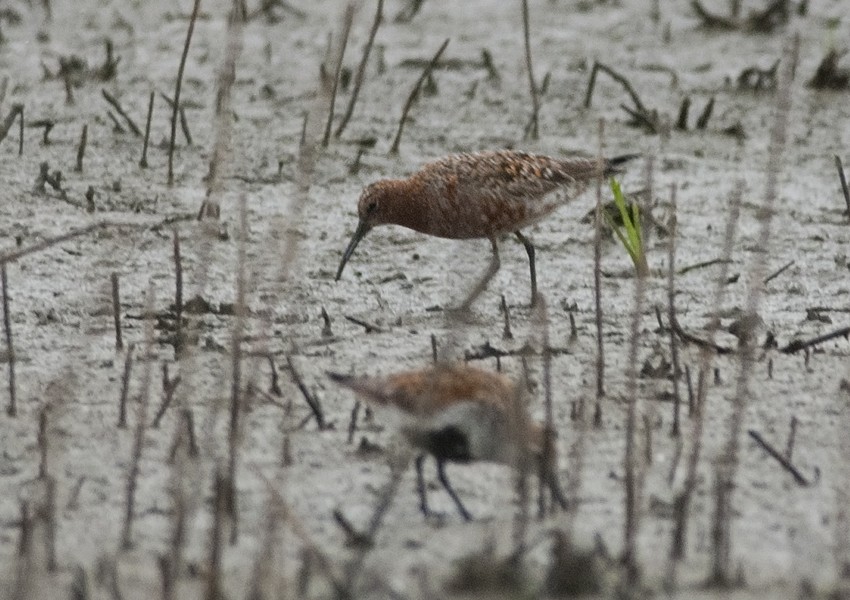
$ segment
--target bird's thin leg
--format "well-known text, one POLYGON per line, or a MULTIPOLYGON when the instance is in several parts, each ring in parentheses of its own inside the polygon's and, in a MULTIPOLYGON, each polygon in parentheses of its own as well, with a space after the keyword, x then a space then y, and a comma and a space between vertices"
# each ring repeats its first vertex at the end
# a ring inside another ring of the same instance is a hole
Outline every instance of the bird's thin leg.
POLYGON ((500 261, 497 243, 495 238, 491 238, 492 252, 492 257, 487 269, 482 277, 471 290, 467 297, 463 302, 459 308, 460 313, 464 313, 468 311, 473 303, 486 288, 491 280, 499 270, 500 266, 500 261))
MULTIPOLYGON (((568 506, 567 500, 560 487, 555 470, 547 460, 540 458, 540 472, 539 474, 541 486, 541 494, 543 491, 544 484, 549 488, 552 501, 558 504, 562 510, 567 510, 568 506)), ((540 503, 542 509, 543 501, 541 496, 540 503)))
POLYGON ((459 497, 452 487, 447 477, 445 470, 444 461, 437 460, 437 467, 439 480, 447 492, 455 503, 458 510, 465 521, 470 521, 473 519, 467 510, 466 510, 459 497))
POLYGON ((419 454, 415 460, 415 466, 417 478, 417 488, 420 500, 420 509, 424 516, 428 516, 430 513, 427 502, 426 491, 426 487, 424 479, 424 463, 426 456, 425 454, 419 454))
POLYGON ((523 245, 527 253, 529 261, 531 285, 531 304, 533 307, 536 303, 537 297, 537 281, 536 274, 535 249, 530 240, 517 230, 513 233, 523 245))

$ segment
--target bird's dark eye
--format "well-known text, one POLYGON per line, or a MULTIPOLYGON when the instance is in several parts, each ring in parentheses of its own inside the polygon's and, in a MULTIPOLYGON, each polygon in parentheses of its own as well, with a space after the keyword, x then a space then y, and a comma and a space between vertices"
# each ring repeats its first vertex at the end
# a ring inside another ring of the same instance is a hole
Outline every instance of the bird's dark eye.
POLYGON ((367 205, 366 209, 367 213, 371 213, 375 211, 377 208, 378 204, 376 200, 371 200, 367 205))

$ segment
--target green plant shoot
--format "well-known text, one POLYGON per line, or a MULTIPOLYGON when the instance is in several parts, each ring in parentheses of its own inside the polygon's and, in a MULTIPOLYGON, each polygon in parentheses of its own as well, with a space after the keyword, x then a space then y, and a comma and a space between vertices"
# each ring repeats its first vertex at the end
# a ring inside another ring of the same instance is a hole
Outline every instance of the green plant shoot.
POLYGON ((629 255, 632 260, 638 275, 642 277, 650 274, 646 260, 639 206, 636 202, 629 205, 626 200, 619 183, 615 178, 610 178, 610 185, 614 198, 615 205, 619 211, 623 226, 619 226, 607 211, 603 211, 606 220, 629 255))

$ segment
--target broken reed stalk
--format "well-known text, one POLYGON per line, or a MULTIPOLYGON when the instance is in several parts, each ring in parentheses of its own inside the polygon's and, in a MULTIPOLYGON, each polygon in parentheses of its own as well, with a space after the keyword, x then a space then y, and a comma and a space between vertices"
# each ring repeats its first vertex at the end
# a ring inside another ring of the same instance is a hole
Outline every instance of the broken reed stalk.
POLYGON ((18 154, 20 157, 23 153, 24 139, 24 106, 20 104, 19 123, 19 139, 18 154))
POLYGON ((212 525, 209 546, 209 554, 204 595, 204 600, 221 600, 225 597, 221 588, 221 572, 222 540, 224 525, 224 518, 228 511, 228 504, 232 493, 228 488, 228 476, 221 469, 217 469, 215 474, 212 525))
POLYGON ((528 0, 522 0, 522 11, 525 57, 529 81, 529 86, 532 103, 532 112, 529 124, 525 131, 524 140, 529 137, 533 140, 537 140, 539 136, 538 118, 539 110, 539 100, 537 87, 533 72, 532 59, 530 43, 529 22, 528 0))
POLYGON ((130 343, 128 347, 123 368, 122 383, 119 399, 119 414, 117 428, 126 428, 126 408, 129 391, 130 380, 133 358, 134 343, 130 343))
POLYGON ((447 37, 438 50, 426 66, 410 93, 404 106, 401 117, 399 121, 398 129, 389 153, 394 154, 398 153, 399 147, 404 126, 409 111, 417 97, 423 83, 431 73, 448 44, 450 40, 447 37))
POLYGON ((50 238, 47 238, 33 245, 8 252, 4 254, 0 255, 0 263, 5 264, 13 262, 23 257, 46 249, 69 240, 86 234, 104 227, 109 224, 105 222, 98 222, 80 229, 76 230, 50 238))
MULTIPOLYGON (((626 372, 627 386, 626 390, 627 410, 625 429, 626 440, 624 458, 624 471, 625 505, 623 563, 626 569, 626 576, 628 583, 633 584, 639 580, 638 549, 637 542, 642 501, 643 481, 646 465, 641 462, 641 453, 637 447, 638 383, 638 352, 640 341, 640 326, 646 294, 646 281, 649 273, 637 268, 634 290, 634 305, 631 318, 628 360, 626 372)), ((652 198, 652 162, 650 157, 648 161, 648 183, 649 197, 652 198)))
POLYGON ((322 408, 318 400, 311 394, 299 372, 296 368, 291 355, 287 353, 286 358, 288 367, 293 380, 310 408, 320 430, 324 430, 327 426, 322 408))
POLYGON ((839 177, 844 198, 847 209, 848 220, 850 218, 850 194, 841 159, 837 154, 834 158, 839 177))
POLYGON ((354 15, 355 8, 353 3, 349 3, 346 7, 342 21, 342 33, 340 43, 335 55, 334 73, 330 95, 330 100, 327 119, 323 138, 321 143, 323 147, 327 147, 331 136, 335 104, 344 55, 347 44, 354 15))
MULTIPOLYGON (((686 372, 689 394, 689 413, 691 424, 689 435, 685 436, 691 443, 684 483, 674 499, 674 523, 669 554, 668 579, 673 582, 676 577, 677 563, 685 557, 687 545, 687 530, 691 501, 698 482, 698 465, 701 456, 705 417, 705 405, 708 388, 705 375, 711 370, 714 354, 709 346, 700 346, 700 361, 696 393, 692 391, 690 371, 686 366, 686 372)), ((710 307, 721 307, 724 298, 729 267, 734 248, 744 185, 743 181, 738 181, 729 198, 729 210, 723 238, 723 259, 719 262, 721 268, 716 280, 710 307)), ((717 332, 721 326, 716 310, 708 326, 707 337, 712 345, 717 332)))
POLYGON ((173 229, 172 242, 172 253, 175 271, 175 299, 174 303, 175 323, 175 334, 179 343, 182 344, 182 327, 183 321, 182 317, 183 309, 183 276, 181 250, 179 231, 176 227, 173 229))
POLYGON ((123 108, 118 100, 113 96, 104 88, 102 90, 102 95, 108 103, 114 107, 116 111, 125 121, 136 137, 142 137, 142 132, 129 115, 123 108))
POLYGON ((9 388, 9 401, 6 412, 9 417, 15 417, 17 413, 15 366, 16 361, 11 324, 8 288, 7 266, 5 261, 0 264, 0 281, 2 284, 2 296, 3 320, 6 343, 7 355, 9 378, 8 382, 9 388))
POLYGON ((841 380, 837 390, 837 399, 836 406, 839 416, 839 423, 838 444, 841 458, 838 483, 836 487, 834 528, 833 533, 834 562, 836 566, 836 581, 846 580, 847 576, 850 571, 850 459, 850 436, 844 435, 850 425, 850 380, 845 378, 841 380))
POLYGON ((383 19, 383 6, 384 0, 378 0, 375 17, 356 73, 352 92, 345 112, 334 134, 335 138, 340 138, 351 117, 363 83, 368 60, 376 35, 378 29, 383 19))
POLYGON ((159 427, 161 420, 170 406, 173 400, 175 391, 181 380, 181 376, 177 375, 172 379, 169 378, 169 374, 168 363, 162 362, 162 383, 163 399, 160 407, 152 421, 151 427, 155 429, 159 427))
POLYGON ((247 208, 246 199, 243 193, 240 199, 240 234, 238 247, 235 292, 234 314, 231 345, 231 380, 230 417, 228 441, 228 458, 227 485, 231 495, 231 525, 230 544, 234 545, 238 539, 238 524, 237 509, 235 505, 239 439, 239 431, 241 406, 242 364, 242 339, 244 335, 246 270, 246 251, 248 230, 247 225, 247 208))
POLYGON ((75 171, 82 172, 83 168, 83 161, 86 148, 87 144, 87 135, 88 127, 85 123, 82 128, 80 140, 77 150, 76 157, 75 171))
POLYGON ((39 412, 38 419, 37 443, 39 448, 39 456, 38 479, 45 479, 48 475, 48 412, 50 407, 47 405, 39 412))
POLYGON ((22 154, 23 136, 23 120, 24 108, 23 104, 14 104, 11 108, 9 113, 0 125, 0 143, 4 140, 14 123, 16 118, 20 117, 20 128, 19 151, 19 155, 22 154))
POLYGON ((168 172, 167 181, 168 185, 172 185, 174 181, 173 166, 173 159, 176 137, 176 130, 178 111, 182 81, 191 40, 196 22, 200 4, 200 0, 194 0, 193 7, 188 26, 187 34, 178 69, 175 86, 174 103, 171 119, 168 158, 168 172))
POLYGON ((179 107, 179 114, 181 129, 185 137, 187 146, 192 146, 193 140, 189 127, 184 104, 179 107))
MULTIPOLYGON (((223 186, 221 174, 221 168, 229 158, 231 149, 233 116, 232 105, 232 89, 236 79, 236 64, 243 47, 243 32, 244 24, 238 0, 233 1, 227 24, 227 43, 224 55, 216 77, 216 94, 214 120, 215 136, 213 149, 208 168, 206 196, 199 212, 199 221, 208 216, 217 219, 220 214, 219 200, 223 186)), ((179 98, 175 97, 174 120, 179 98)))
MULTIPOLYGON (((671 187, 671 216, 668 225, 669 232, 668 251, 668 262, 667 285, 668 323, 676 322, 675 297, 675 261, 677 226, 677 200, 676 196, 677 188, 674 183, 671 187)), ((680 436, 680 416, 681 394, 679 380, 681 373, 678 342, 678 337, 671 324, 669 330, 671 360, 673 369, 673 420, 671 428, 671 436, 676 437, 680 436)))
POLYGON ((123 349, 123 344, 121 322, 121 307, 120 298, 119 275, 117 272, 112 272, 110 278, 111 282, 112 298, 113 317, 115 333, 115 346, 117 352, 123 349))
MULTIPOLYGON (((725 446, 716 468, 716 493, 712 529, 713 554, 710 581, 716 585, 727 586, 732 583, 734 576, 731 563, 732 545, 732 504, 743 420, 749 395, 749 381, 754 361, 754 336, 750 334, 741 337, 738 355, 740 360, 733 405, 733 411, 725 446)), ((771 129, 766 180, 762 205, 757 214, 760 226, 756 247, 760 250, 754 256, 750 270, 751 274, 745 314, 754 315, 758 312, 764 287, 763 282, 766 270, 766 260, 772 235, 772 221, 775 209, 778 182, 786 139, 791 102, 791 86, 796 66, 799 46, 799 37, 795 36, 783 53, 783 68, 778 89, 775 121, 771 129)))
MULTIPOLYGON (((600 178, 596 185, 596 198, 594 226, 594 289, 595 317, 597 350, 596 357, 596 393, 594 413, 594 427, 602 427, 602 416, 601 399, 605 396, 604 387, 604 374, 605 364, 604 355, 603 332, 602 328, 603 318, 601 298, 601 269, 602 227, 603 220, 602 209, 602 179, 600 178)), ((597 159, 601 169, 604 161, 603 154, 604 120, 600 119, 598 126, 599 152, 597 159)))
POLYGON ((154 348, 154 292, 152 283, 148 289, 145 301, 145 335, 144 368, 136 417, 136 425, 129 470, 127 478, 124 520, 122 530, 120 547, 125 550, 132 548, 132 527, 134 519, 135 497, 145 436, 147 428, 147 412, 149 401, 150 384, 152 375, 152 363, 154 348))
POLYGON ((144 134, 142 155, 139 164, 140 168, 148 168, 147 156, 147 152, 149 144, 150 133, 152 117, 154 105, 155 92, 152 90, 150 93, 144 134))

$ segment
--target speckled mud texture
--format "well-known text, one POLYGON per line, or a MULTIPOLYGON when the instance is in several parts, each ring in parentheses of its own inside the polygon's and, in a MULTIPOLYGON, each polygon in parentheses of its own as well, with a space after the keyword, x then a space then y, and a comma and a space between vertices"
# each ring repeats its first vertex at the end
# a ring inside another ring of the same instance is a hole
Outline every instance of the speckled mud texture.
MULTIPOLYGON (((355 108, 345 131, 321 144, 347 5, 339 1, 247 3, 248 22, 228 29, 229 1, 202 1, 179 95, 192 143, 177 120, 173 185, 167 183, 170 106, 192 1, 5 2, 0 9, 0 119, 22 104, 24 149, 19 156, 17 121, 0 144, 0 253, 6 269, 8 314, 0 349, 0 598, 362 598, 549 597, 581 589, 602 597, 741 598, 843 597, 850 560, 849 344, 842 335, 804 348, 792 345, 850 325, 849 223, 834 156, 850 163, 846 66, 839 57, 827 90, 808 87, 824 56, 848 40, 847 1, 789 2, 703 0, 704 16, 688 1, 529 0, 529 45, 539 94, 538 137, 534 139, 521 1, 386 1, 355 108), (527 251, 512 235, 500 242, 501 269, 461 320, 452 311, 491 262, 488 240, 446 240, 390 225, 374 229, 359 245, 338 282, 333 278, 356 225, 359 191, 377 179, 406 177, 431 160, 452 153, 508 148, 555 157, 596 157, 602 120, 604 156, 640 153, 617 178, 645 216, 648 275, 639 286, 630 257, 609 230, 602 233, 600 290, 605 396, 597 396, 597 297, 594 284, 594 187, 523 232, 535 244, 539 291, 548 313, 530 309, 527 251), (474 521, 465 523, 426 462, 432 518, 420 515, 411 459, 387 414, 360 412, 356 429, 348 431, 356 397, 325 374, 378 375, 429 366, 433 355, 503 372, 520 384, 530 417, 542 422, 550 391, 560 479, 570 508, 537 518, 537 480, 530 476, 524 505, 515 470, 498 464, 448 465, 447 472, 474 521), (676 186, 675 288, 679 373, 675 372, 667 305, 672 186, 676 186), (390 153, 405 101, 445 39, 448 44, 412 104, 396 153, 390 153), (106 91, 144 134, 150 92, 155 92, 146 169, 141 167, 142 139, 104 96, 106 91), (670 559, 682 493, 692 484, 681 557, 670 559), (12 260, 13 253, 98 222, 102 227, 12 260), (115 350, 112 274, 119 283, 123 349, 115 350), (176 318, 175 238, 182 268, 182 321, 176 318), (216 117, 218 82, 227 82, 229 51, 236 75, 216 117), (196 219, 210 186, 221 217, 196 219), (17 415, 10 416, 9 366, 13 357, 17 415), (675 380, 681 397, 679 435, 674 437, 675 380), (88 133, 81 171, 74 168, 84 125, 88 133), (787 8, 760 19, 749 16, 770 4, 787 8), (599 61, 593 96, 585 106, 592 67, 599 61), (725 249, 724 234, 737 210, 733 242, 725 249), (551 384, 543 360, 548 335, 551 384), (628 81, 638 101, 610 73, 628 81), (710 352, 714 316, 721 320, 710 352), (705 403, 688 409, 703 388, 705 403), (215 154, 217 180, 207 178, 215 154)), ((377 5, 370 0, 355 5, 334 108, 336 129, 350 99, 377 5)))

